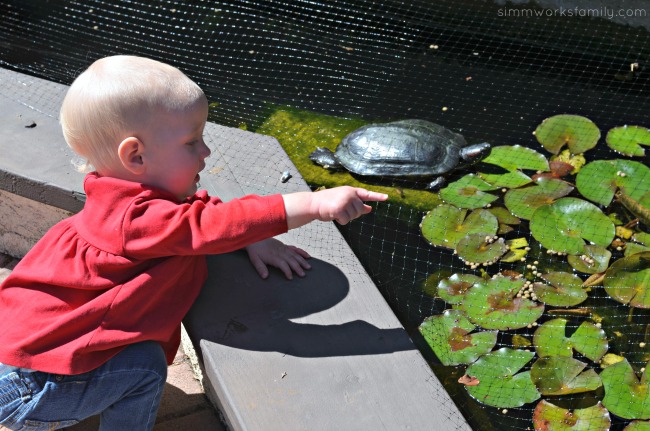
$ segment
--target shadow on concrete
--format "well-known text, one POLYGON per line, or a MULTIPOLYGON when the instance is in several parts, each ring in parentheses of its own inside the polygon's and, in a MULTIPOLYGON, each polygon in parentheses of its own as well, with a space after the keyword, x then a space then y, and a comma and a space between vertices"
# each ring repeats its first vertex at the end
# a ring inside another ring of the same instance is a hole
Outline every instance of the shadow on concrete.
POLYGON ((321 357, 378 354, 415 349, 405 330, 401 327, 393 329, 382 329, 332 309, 348 295, 350 287, 347 277, 336 267, 324 261, 313 258, 309 260, 312 268, 304 278, 296 277, 292 280, 287 280, 277 271, 272 271, 268 279, 262 280, 252 267, 245 252, 234 252, 227 255, 208 256, 209 276, 201 294, 188 314, 184 323, 195 345, 204 340, 236 348, 257 351, 275 351, 298 357, 321 357), (328 324, 303 323, 291 321, 324 311, 327 315, 312 317, 310 321, 325 322, 331 321, 346 323, 328 324))

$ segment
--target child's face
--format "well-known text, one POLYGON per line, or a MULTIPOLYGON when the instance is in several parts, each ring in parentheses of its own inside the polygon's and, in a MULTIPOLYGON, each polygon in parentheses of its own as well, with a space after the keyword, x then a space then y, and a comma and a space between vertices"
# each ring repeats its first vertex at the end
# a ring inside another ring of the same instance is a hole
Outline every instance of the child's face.
POLYGON ((175 195, 178 199, 182 200, 196 192, 199 179, 199 172, 205 168, 204 159, 212 153, 203 140, 203 131, 207 120, 208 108, 207 103, 200 103, 185 112, 170 114, 163 111, 153 117, 142 137, 145 149, 143 156, 145 160, 146 170, 142 179, 143 183, 161 188, 175 195))

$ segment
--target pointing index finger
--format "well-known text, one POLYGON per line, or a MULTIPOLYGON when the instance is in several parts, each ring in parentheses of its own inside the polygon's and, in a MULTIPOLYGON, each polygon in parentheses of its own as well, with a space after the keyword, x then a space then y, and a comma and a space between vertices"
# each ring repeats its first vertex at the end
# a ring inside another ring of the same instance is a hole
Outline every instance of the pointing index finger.
POLYGON ((357 194, 362 200, 367 201, 385 201, 387 200, 389 196, 387 194, 375 192, 360 188, 357 194))

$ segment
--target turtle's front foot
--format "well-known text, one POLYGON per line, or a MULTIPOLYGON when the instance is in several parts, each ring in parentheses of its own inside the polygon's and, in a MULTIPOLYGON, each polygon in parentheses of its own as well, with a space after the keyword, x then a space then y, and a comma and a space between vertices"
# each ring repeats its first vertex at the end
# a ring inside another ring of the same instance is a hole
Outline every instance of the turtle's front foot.
POLYGON ((426 186, 426 189, 432 192, 436 192, 438 191, 446 185, 446 181, 444 177, 437 177, 426 186))

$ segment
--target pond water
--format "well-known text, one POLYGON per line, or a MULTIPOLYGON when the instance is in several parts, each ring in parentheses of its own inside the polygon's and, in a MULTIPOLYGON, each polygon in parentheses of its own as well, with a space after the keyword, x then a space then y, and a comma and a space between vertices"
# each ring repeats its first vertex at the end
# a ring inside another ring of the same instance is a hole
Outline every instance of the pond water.
MULTIPOLYGON (((650 127, 650 1, 619 2, 501 1, 477 0, 407 1, 219 1, 117 1, 0 1, 0 63, 4 66, 68 84, 80 70, 100 56, 122 53, 149 55, 178 66, 203 87, 211 102, 210 118, 218 123, 255 130, 264 129, 273 113, 284 108, 308 113, 285 125, 291 140, 271 131, 291 154, 292 146, 307 145, 301 134, 316 126, 323 141, 344 135, 352 122, 375 122, 414 118, 431 120, 462 134, 471 143, 487 141, 496 146, 519 144, 549 156, 531 133, 544 119, 559 114, 582 115, 592 120, 603 134, 613 127, 629 124, 650 127)), ((451 307, 434 294, 438 279, 467 269, 451 250, 430 246, 417 227, 426 211, 394 197, 389 203, 378 205, 373 214, 340 229, 469 421, 478 429, 528 429, 536 402, 507 410, 477 404, 457 381, 466 367, 443 367, 417 329, 426 318, 451 307)), ((647 350, 637 346, 648 341, 648 312, 615 303, 601 288, 594 288, 585 306, 601 319, 610 337, 610 350, 625 354, 638 370, 647 359, 647 350)), ((555 402, 573 408, 590 405, 603 397, 602 389, 583 396, 556 397, 555 402)), ((514 334, 531 338, 535 328, 500 332, 496 347, 512 347, 514 334)), ((602 141, 588 155, 589 160, 618 158, 602 141)), ((534 247, 540 267, 554 268, 560 260, 534 247)), ((531 237, 526 220, 506 237, 531 237)), ((585 318, 581 315, 557 314, 568 319, 567 326, 574 330, 585 318)), ((525 272, 519 264, 498 264, 487 272, 512 269, 525 272)), ((628 421, 614 419, 612 429, 621 429, 628 421)), ((471 171, 460 171, 449 177, 452 182, 471 171)), ((408 197, 410 190, 398 191, 408 197)))

